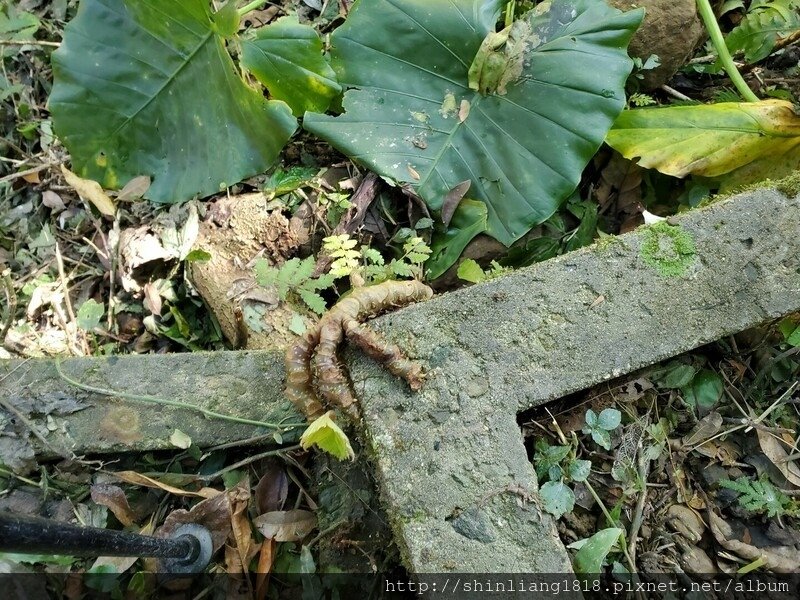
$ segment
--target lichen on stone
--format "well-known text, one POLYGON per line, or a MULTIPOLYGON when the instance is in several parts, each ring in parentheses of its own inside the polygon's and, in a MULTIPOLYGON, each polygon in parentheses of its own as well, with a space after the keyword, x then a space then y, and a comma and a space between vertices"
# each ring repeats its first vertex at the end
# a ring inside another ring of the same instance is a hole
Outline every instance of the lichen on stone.
POLYGON ((684 275, 695 261, 696 251, 694 240, 685 230, 678 226, 674 226, 662 221, 647 228, 640 250, 640 255, 646 264, 652 267, 665 277, 676 277, 684 275))

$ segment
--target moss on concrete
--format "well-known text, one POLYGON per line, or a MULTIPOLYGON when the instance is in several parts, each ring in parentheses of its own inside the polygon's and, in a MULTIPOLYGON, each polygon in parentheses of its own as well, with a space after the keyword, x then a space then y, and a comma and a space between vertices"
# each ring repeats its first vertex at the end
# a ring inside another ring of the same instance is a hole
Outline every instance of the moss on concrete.
POLYGON ((671 225, 664 221, 662 221, 648 227, 644 233, 644 237, 640 250, 640 255, 646 264, 654 268, 662 275, 666 277, 678 277, 684 275, 695 261, 696 255, 695 243, 691 235, 680 227, 671 225))

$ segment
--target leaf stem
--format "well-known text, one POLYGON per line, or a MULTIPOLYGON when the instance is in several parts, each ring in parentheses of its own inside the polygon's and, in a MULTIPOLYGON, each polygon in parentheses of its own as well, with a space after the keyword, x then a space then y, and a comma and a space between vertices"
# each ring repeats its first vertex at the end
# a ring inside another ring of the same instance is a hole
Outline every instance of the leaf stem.
POLYGON ((127 393, 88 385, 71 378, 64 373, 61 367, 60 358, 55 358, 55 367, 58 374, 62 379, 71 385, 80 389, 105 396, 116 396, 131 401, 146 404, 154 404, 173 407, 199 413, 208 418, 267 428, 283 430, 299 427, 305 427, 305 423, 293 423, 279 424, 255 420, 223 414, 195 405, 176 400, 165 399, 152 396, 127 393))
POLYGON ((759 99, 746 83, 737 68, 724 40, 723 36, 709 0, 697 0, 698 12, 699 12, 722 64, 726 72, 734 85, 743 98, 749 102, 758 102, 759 99))
POLYGON ((240 8, 237 11, 240 17, 252 11, 258 9, 262 5, 267 2, 264 0, 255 0, 240 8))

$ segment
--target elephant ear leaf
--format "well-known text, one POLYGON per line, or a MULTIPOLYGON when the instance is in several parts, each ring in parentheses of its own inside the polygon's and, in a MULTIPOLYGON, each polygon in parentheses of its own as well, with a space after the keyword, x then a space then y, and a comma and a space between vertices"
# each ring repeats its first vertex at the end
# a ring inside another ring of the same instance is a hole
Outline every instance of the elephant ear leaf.
POLYGON ((624 84, 633 65, 624 48, 642 19, 642 11, 622 13, 597 0, 555 0, 542 4, 499 35, 494 31, 502 2, 498 0, 386 0, 382 2, 356 0, 345 23, 332 34, 331 64, 346 91, 343 100, 344 114, 337 117, 308 113, 303 125, 346 154, 385 177, 410 184, 434 211, 440 211, 446 195, 463 181, 471 180, 470 197, 487 205, 488 213, 487 233, 508 246, 551 215, 578 184, 582 170, 603 141, 608 130, 624 106, 624 84))
POLYGON ((269 168, 298 125, 288 106, 280 101, 267 101, 260 92, 248 86, 239 76, 226 49, 224 35, 230 35, 236 19, 229 13, 212 15, 207 0, 82 0, 76 17, 66 27, 62 46, 53 54, 54 85, 50 100, 55 130, 71 154, 75 173, 99 182, 106 188, 119 188, 136 176, 149 175, 153 181, 145 197, 160 202, 177 202, 196 196, 204 197, 269 168))
POLYGON ((791 103, 780 100, 765 100, 760 102, 732 103, 630 110, 622 113, 607 136, 607 143, 626 158, 635 159, 645 168, 653 168, 668 175, 683 177, 690 174, 710 178, 724 178, 722 189, 726 190, 767 179, 779 180, 800 169, 800 117, 791 103))

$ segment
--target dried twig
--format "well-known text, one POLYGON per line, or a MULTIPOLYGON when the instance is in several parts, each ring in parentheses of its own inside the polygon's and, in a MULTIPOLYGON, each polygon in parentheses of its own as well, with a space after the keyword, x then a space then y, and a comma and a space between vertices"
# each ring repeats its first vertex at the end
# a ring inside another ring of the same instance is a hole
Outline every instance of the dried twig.
POLYGON ((0 178, 0 183, 4 183, 28 176, 61 164, 61 160, 57 162, 45 163, 28 169, 26 170, 10 174, 0 178))
POLYGON ((24 45, 53 47, 58 48, 62 44, 59 42, 55 42, 40 40, 20 40, 16 41, 12 40, 0 40, 0 46, 26 46, 24 45))
POLYGON ((17 298, 13 283, 10 274, 11 273, 10 269, 5 269, 2 273, 2 280, 6 298, 7 311, 8 311, 5 322, 0 333, 0 345, 4 342, 7 334, 13 322, 17 306, 17 298))

